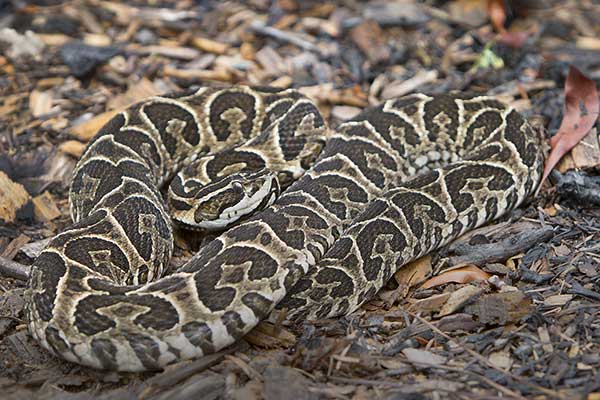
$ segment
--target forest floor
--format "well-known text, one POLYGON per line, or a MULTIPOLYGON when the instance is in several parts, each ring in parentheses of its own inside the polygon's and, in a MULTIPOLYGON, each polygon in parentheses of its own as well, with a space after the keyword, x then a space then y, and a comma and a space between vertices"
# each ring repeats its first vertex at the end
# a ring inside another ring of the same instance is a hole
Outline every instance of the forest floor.
MULTIPOLYGON (((68 186, 76 160, 97 130, 118 111, 148 96, 206 84, 254 84, 296 88, 315 100, 333 128, 366 107, 394 97, 417 92, 431 94, 465 90, 497 96, 519 110, 550 138, 558 131, 564 114, 566 77, 572 65, 600 85, 600 5, 593 0, 541 1, 354 1, 249 0, 245 1, 189 0, 123 1, 90 0, 26 2, 15 0, 0 4, 0 390, 2 399, 40 398, 45 399, 322 399, 470 399, 515 398, 600 399, 600 213, 598 181, 592 174, 600 164, 597 125, 560 165, 529 204, 402 269, 377 297, 346 318, 280 324, 275 317, 258 325, 242 342, 214 355, 173 365, 161 372, 140 374, 97 371, 59 360, 40 347, 28 332, 24 314, 24 294, 29 267, 49 239, 69 225, 68 186)), ((177 244, 175 263, 194 254, 182 235, 177 244)))

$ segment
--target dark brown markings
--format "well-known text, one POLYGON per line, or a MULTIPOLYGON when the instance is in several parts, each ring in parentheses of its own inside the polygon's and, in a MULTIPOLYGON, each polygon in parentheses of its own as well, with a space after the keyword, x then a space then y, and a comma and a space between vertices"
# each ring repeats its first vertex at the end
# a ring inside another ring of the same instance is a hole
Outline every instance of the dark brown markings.
MULTIPOLYGON (((255 153, 241 150, 237 148, 232 149, 228 149, 215 154, 213 158, 207 163, 206 168, 207 175, 213 180, 220 179, 225 175, 219 175, 224 169, 235 164, 240 164, 245 166, 239 170, 258 171, 266 167, 265 160, 259 155, 255 153)), ((195 169, 197 162, 187 167, 183 174, 189 176, 195 176, 196 174, 195 169)), ((229 173, 240 172, 238 171, 232 171, 229 173)))
POLYGON ((118 368, 118 364, 116 360, 117 349, 114 345, 110 339, 93 338, 91 342, 91 349, 94 355, 101 363, 103 369, 112 369, 116 370, 118 368))
POLYGON ((185 109, 179 106, 165 102, 153 101, 148 104, 144 104, 141 111, 147 116, 157 130, 169 154, 173 157, 177 154, 177 145, 178 137, 183 138, 189 145, 196 146, 199 142, 199 134, 197 125, 193 115, 185 109), (172 121, 179 121, 180 126, 174 126, 172 121), (177 129, 176 133, 171 129, 177 129))
POLYGON ((535 149, 533 143, 537 143, 537 140, 531 140, 537 137, 537 133, 530 127, 519 113, 513 110, 506 116, 506 123, 505 138, 514 143, 519 153, 521 159, 528 167, 534 164, 539 154, 539 150, 535 149), (531 146, 527 146, 526 138, 533 142, 531 146), (525 133, 521 132, 521 128, 524 128, 525 133))
POLYGON ((62 354, 66 353, 70 351, 70 344, 61 337, 59 332, 60 331, 50 325, 45 329, 46 339, 55 354, 62 354))
POLYGON ((78 209, 83 216, 87 215, 100 201, 107 193, 112 191, 117 188, 122 184, 124 178, 127 177, 147 183, 150 187, 154 187, 153 177, 149 168, 143 164, 127 160, 122 160, 115 166, 110 163, 103 160, 92 160, 87 162, 85 166, 79 170, 74 177, 71 190, 71 194, 78 209))
POLYGON ((236 289, 229 287, 218 288, 214 287, 219 283, 223 273, 222 263, 219 257, 215 257, 206 267, 201 269, 203 272, 195 275, 194 278, 197 290, 198 296, 201 302, 213 312, 221 311, 230 305, 234 298, 236 293, 236 289))
POLYGON ((145 289, 148 292, 160 292, 163 294, 169 294, 178 292, 186 288, 186 281, 183 277, 177 276, 167 276, 155 282, 148 285, 145 289))
POLYGON ((481 141, 491 136, 493 131, 499 128, 503 122, 502 116, 496 111, 486 111, 478 116, 476 120, 470 125, 467 131, 464 143, 464 149, 470 150, 477 146, 481 141), (484 131, 477 136, 475 133, 475 129, 484 131))
MULTIPOLYGON (((270 127, 272 123, 286 113, 294 103, 294 99, 286 99, 288 100, 281 101, 275 106, 269 110, 266 114, 261 127, 261 132, 265 131, 270 127)), ((278 96, 270 96, 273 97, 273 101, 277 101, 281 98, 278 96)), ((265 103, 268 103, 269 99, 265 99, 265 103)))
MULTIPOLYGON (((199 182, 192 180, 186 180, 184 184, 181 174, 177 174, 172 180, 169 187, 173 194, 179 197, 186 198, 194 198, 203 186, 199 182)), ((188 210, 193 207, 184 202, 173 199, 171 195, 169 199, 172 205, 179 209, 184 210, 188 210)))
POLYGON ((472 192, 476 190, 485 193, 488 191, 504 191, 514 187, 515 179, 510 172, 498 167, 483 164, 479 165, 474 169, 472 165, 466 164, 467 165, 458 164, 448 172, 446 176, 446 184, 452 203, 457 211, 461 213, 473 206, 472 194, 465 193, 465 188, 471 188, 472 192), (492 178, 485 187, 477 182, 480 178, 492 178))
POLYGON ((360 251, 362 259, 364 263, 362 267, 365 277, 369 280, 375 280, 382 269, 389 270, 391 266, 390 264, 393 260, 387 259, 393 255, 386 252, 390 251, 394 253, 400 253, 407 245, 406 238, 400 229, 393 223, 389 221, 381 219, 376 219, 365 224, 357 236, 356 242, 360 251))
POLYGON ((236 339, 241 338, 244 334, 244 327, 245 325, 238 313, 232 311, 228 311, 221 316, 221 320, 223 324, 226 328, 229 335, 236 339))
POLYGON ((430 222, 424 220, 425 215, 429 221, 445 221, 446 217, 444 210, 440 205, 422 194, 413 192, 390 191, 389 195, 394 204, 400 209, 405 217, 408 226, 415 237, 421 239, 416 243, 414 253, 420 253, 429 247, 431 238, 428 235, 428 229, 430 222))
MULTIPOLYGON (((384 111, 384 105, 367 109, 350 121, 367 121, 384 139, 388 143, 402 156, 406 156, 404 142, 415 146, 419 140, 412 125, 405 121, 397 115, 390 112, 384 111), (403 136, 397 133, 404 132, 403 136)), ((361 125, 341 128, 348 134, 353 136, 357 135, 362 136, 369 137, 373 136, 371 132, 361 125)))
POLYGON ((323 128, 325 124, 318 110, 313 103, 303 102, 295 105, 291 111, 280 121, 278 125, 281 136, 280 145, 286 160, 291 160, 296 158, 304 148, 308 138, 313 135, 309 132, 305 132, 301 135, 299 135, 301 124, 304 121, 312 114, 312 128, 316 131, 323 128))
POLYGON ((340 200, 332 200, 329 189, 347 189, 346 197, 350 201, 364 204, 369 200, 368 195, 362 187, 352 179, 333 174, 331 175, 322 175, 315 178, 308 177, 302 181, 307 183, 301 187, 303 190, 317 198, 324 207, 329 211, 333 213, 342 220, 346 220, 347 216, 348 206, 344 199, 340 200))
POLYGON ((212 332, 210 328, 207 324, 203 322, 194 321, 186 324, 182 326, 182 332, 192 345, 196 346, 201 348, 204 354, 210 354, 215 352, 214 344, 213 346, 212 341, 212 332))
POLYGON ((128 147, 145 160, 148 164, 153 166, 154 168, 158 168, 163 164, 160 156, 160 152, 155 143, 148 135, 139 131, 131 129, 126 129, 119 131, 115 131, 113 135, 115 141, 128 147))
POLYGON ((458 125, 459 121, 458 114, 459 113, 458 106, 451 96, 441 95, 425 103, 424 109, 425 117, 423 118, 428 134, 429 140, 433 142, 439 141, 442 132, 448 134, 450 138, 455 139, 458 131, 458 125), (442 117, 442 113, 445 114, 445 118, 442 117))
MULTIPOLYGON (((372 183, 381 188, 386 185, 385 176, 381 169, 386 169, 392 171, 397 171, 398 167, 393 157, 391 157, 387 151, 376 145, 358 138, 354 139, 350 139, 332 138, 327 145, 323 152, 323 158, 339 154, 343 154, 357 166, 360 170, 372 183)), ((314 171, 323 171, 327 166, 326 162, 322 162, 317 165, 314 171)))
POLYGON ((339 269, 333 268, 328 268, 325 263, 324 268, 319 268, 318 272, 315 276, 315 281, 324 286, 329 286, 327 295, 335 299, 345 297, 352 295, 354 290, 354 284, 352 278, 347 274, 339 269))
POLYGON ((238 242, 250 241, 254 239, 262 232, 262 228, 259 225, 247 223, 248 224, 243 224, 229 231, 228 235, 233 241, 238 242))
POLYGON ((55 253, 48 251, 43 251, 35 261, 32 269, 32 273, 30 279, 30 285, 35 291, 33 295, 33 300, 36 305, 40 318, 45 321, 51 321, 54 305, 54 301, 56 297, 60 279, 66 272, 66 266, 62 258, 55 253))
POLYGON ((134 245, 139 255, 145 260, 150 260, 152 256, 157 257, 164 256, 161 254, 156 254, 155 247, 159 244, 154 239, 154 234, 166 240, 171 240, 170 229, 168 222, 164 220, 162 215, 156 204, 145 198, 139 197, 130 197, 118 205, 113 211, 113 215, 120 225, 133 245, 134 245))
POLYGON ((135 318, 134 322, 144 328, 149 329, 166 330, 174 327, 179 321, 177 310, 167 301, 157 296, 137 294, 124 295, 113 293, 100 295, 91 295, 86 297, 79 301, 76 307, 74 326, 82 333, 88 335, 93 335, 116 327, 116 323, 112 319, 101 314, 102 308, 112 306, 112 312, 119 318, 125 318, 141 306, 145 307, 147 311, 142 313, 135 318))
POLYGON ((162 368, 158 361, 161 354, 161 351, 158 343, 152 338, 139 333, 132 332, 125 336, 134 352, 146 370, 157 370, 162 368))
MULTIPOLYGON (((242 302, 251 309, 258 319, 262 319, 266 317, 272 306, 273 302, 257 293, 251 293, 253 292, 245 294, 242 298, 242 302)), ((237 338, 241 336, 233 336, 237 338)))
POLYGON ((69 258, 88 267, 106 277, 113 278, 115 268, 125 272, 129 271, 129 263, 126 256, 117 244, 97 237, 90 237, 82 236, 69 242, 64 249, 65 255, 69 258))
POLYGON ((248 94, 235 91, 225 91, 217 96, 210 104, 209 118, 211 127, 218 140, 222 141, 226 141, 230 134, 233 127, 227 121, 222 118, 224 112, 237 107, 246 117, 240 123, 240 131, 245 139, 250 136, 256 116, 255 103, 255 98, 248 94))

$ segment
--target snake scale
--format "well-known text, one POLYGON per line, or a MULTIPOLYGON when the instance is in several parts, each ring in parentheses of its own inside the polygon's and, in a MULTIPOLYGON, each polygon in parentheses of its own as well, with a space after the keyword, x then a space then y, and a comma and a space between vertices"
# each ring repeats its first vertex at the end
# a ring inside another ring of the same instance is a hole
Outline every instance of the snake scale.
POLYGON ((117 115, 93 138, 76 167, 70 193, 71 215, 75 223, 53 239, 33 264, 26 299, 29 331, 47 350, 67 360, 96 368, 129 371, 157 370, 173 362, 213 353, 241 338, 277 306, 287 308, 291 319, 326 318, 350 313, 375 294, 400 267, 521 204, 539 185, 543 165, 542 138, 517 111, 492 98, 462 94, 429 95, 419 94, 388 100, 329 131, 315 105, 296 91, 238 86, 221 88, 206 88, 145 100, 117 115), (174 245, 169 207, 175 220, 199 229, 228 229, 205 245, 182 267, 168 273, 166 269, 174 245), (160 191, 170 181, 168 205, 160 191))

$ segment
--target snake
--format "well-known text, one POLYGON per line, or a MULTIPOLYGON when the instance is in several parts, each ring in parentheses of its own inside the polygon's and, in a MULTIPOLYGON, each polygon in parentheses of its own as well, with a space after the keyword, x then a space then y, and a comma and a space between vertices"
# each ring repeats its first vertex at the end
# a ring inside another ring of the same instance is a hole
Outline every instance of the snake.
POLYGON ((296 90, 242 86, 203 87, 144 100, 115 115, 90 141, 75 167, 69 194, 72 225, 55 236, 33 262, 25 298, 29 332, 45 349, 67 361, 99 369, 125 371, 162 370, 169 364, 215 353, 241 339, 278 306, 294 321, 346 316, 374 296, 402 266, 449 243, 465 232, 502 216, 531 197, 540 183, 544 160, 543 137, 517 110, 492 97, 470 93, 416 94, 390 99, 368 108, 333 129, 328 127, 317 106, 296 90), (217 232, 179 268, 169 267, 175 232, 217 232))

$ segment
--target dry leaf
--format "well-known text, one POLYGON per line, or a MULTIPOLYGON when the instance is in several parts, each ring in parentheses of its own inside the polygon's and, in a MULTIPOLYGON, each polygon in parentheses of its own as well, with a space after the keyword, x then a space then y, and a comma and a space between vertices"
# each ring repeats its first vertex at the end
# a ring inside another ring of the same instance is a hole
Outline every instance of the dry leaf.
POLYGON ((598 97, 598 91, 593 80, 589 79, 576 68, 571 65, 569 71, 565 85, 565 110, 562 122, 556 135, 550 139, 550 144, 552 149, 546 162, 542 182, 546 179, 550 172, 562 157, 586 136, 595 123, 600 109, 600 101, 598 97))
POLYGON ((402 287, 402 295, 406 296, 410 288, 425 280, 427 276, 431 275, 432 271, 432 263, 430 255, 426 255, 405 265, 394 274, 394 278, 398 284, 402 287))
POLYGON ((488 273, 473 265, 462 267, 443 273, 428 280, 422 285, 422 288, 426 289, 448 283, 452 282, 457 283, 468 283, 474 281, 487 280, 491 275, 488 273))

